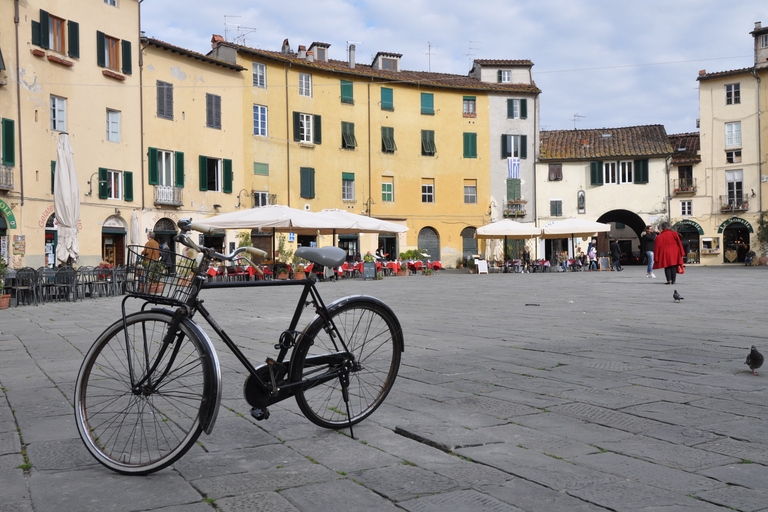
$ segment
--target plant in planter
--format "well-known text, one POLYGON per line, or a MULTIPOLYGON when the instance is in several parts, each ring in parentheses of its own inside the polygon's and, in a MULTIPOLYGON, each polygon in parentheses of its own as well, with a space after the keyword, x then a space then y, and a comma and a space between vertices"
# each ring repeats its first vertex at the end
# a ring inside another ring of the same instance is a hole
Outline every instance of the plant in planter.
POLYGON ((140 284, 140 291, 151 294, 158 294, 163 292, 165 283, 164 280, 167 269, 164 263, 158 260, 151 260, 145 259, 142 263, 145 269, 145 282, 140 284))
POLYGON ((7 265, 0 259, 0 309, 8 309, 10 302, 10 294, 3 294, 4 284, 5 277, 7 272, 7 265))
POLYGON ((287 266, 283 264, 277 266, 276 272, 277 274, 277 278, 281 280, 285 280, 289 278, 289 272, 287 266))
POLYGON ((760 264, 763 265, 768 261, 768 212, 764 211, 761 214, 758 222, 759 226, 757 230, 757 238, 760 248, 760 264))
POLYGON ((178 284, 183 285, 188 285, 191 281, 193 269, 196 263, 194 259, 196 255, 194 250, 190 250, 187 257, 183 257, 181 256, 177 257, 176 268, 176 273, 178 280, 178 284))
POLYGON ((466 260, 466 265, 468 269, 470 274, 474 274, 476 269, 476 266, 474 258, 468 257, 466 260))

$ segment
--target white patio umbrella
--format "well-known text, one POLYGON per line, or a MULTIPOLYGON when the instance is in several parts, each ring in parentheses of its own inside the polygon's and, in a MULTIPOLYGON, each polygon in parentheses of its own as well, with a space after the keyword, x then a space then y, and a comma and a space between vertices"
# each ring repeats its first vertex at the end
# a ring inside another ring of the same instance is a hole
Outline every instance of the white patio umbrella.
POLYGON ((130 237, 130 245, 136 245, 140 244, 140 229, 138 215, 136 211, 137 210, 133 210, 131 218, 130 237))
POLYGON ((227 213, 204 219, 200 223, 219 229, 264 229, 282 232, 292 232, 302 234, 329 234, 336 230, 344 230, 353 231, 352 222, 320 216, 316 213, 292 208, 282 205, 267 205, 246 210, 227 213))
MULTIPOLYGON (((507 242, 508 239, 528 239, 540 236, 542 230, 531 224, 517 222, 510 219, 505 219, 481 227, 476 229, 475 238, 480 239, 493 240, 504 239, 503 246, 499 246, 498 253, 506 252, 507 242)), ((506 258, 506 254, 502 255, 506 258)))
POLYGON ((410 229, 406 226, 388 221, 353 213, 345 210, 337 209, 324 209, 317 213, 320 216, 350 223, 354 232, 363 233, 402 233, 410 229))
POLYGON ((79 255, 79 247, 77 237, 77 229, 80 211, 79 204, 79 188, 73 160, 73 150, 67 133, 59 133, 58 146, 54 180, 54 204, 56 220, 58 225, 58 236, 56 256, 58 262, 66 264, 71 257, 73 262, 77 262, 79 255))
POLYGON ((549 239, 556 238, 563 238, 586 237, 593 236, 597 233, 610 231, 610 225, 608 224, 580 219, 567 219, 553 222, 548 225, 543 227, 541 238, 549 239))

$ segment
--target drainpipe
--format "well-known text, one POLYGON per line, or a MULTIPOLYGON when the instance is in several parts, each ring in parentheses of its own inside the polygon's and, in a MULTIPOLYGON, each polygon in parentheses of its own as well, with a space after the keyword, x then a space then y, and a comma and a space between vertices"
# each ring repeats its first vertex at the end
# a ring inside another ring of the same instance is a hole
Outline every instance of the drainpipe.
POLYGON ((139 33, 139 52, 138 56, 139 60, 139 80, 140 84, 139 89, 140 119, 140 153, 141 171, 140 176, 141 182, 141 210, 143 211, 145 207, 145 170, 144 157, 144 119, 143 96, 143 51, 146 46, 142 48, 141 13, 141 3, 145 0, 139 0, 138 9, 139 33))
POLYGON ((15 0, 15 14, 14 21, 15 25, 16 53, 16 77, 17 99, 18 135, 19 142, 18 146, 20 187, 20 205, 24 206, 24 180, 23 163, 22 122, 20 84, 20 71, 19 32, 19 24, 20 20, 19 13, 19 0, 15 0))
MULTIPOLYGON (((368 148, 368 203, 366 210, 369 217, 371 216, 371 207, 373 203, 372 196, 372 187, 371 183, 372 177, 372 162, 371 139, 371 89, 370 91, 371 82, 368 85, 368 148)), ((350 63, 353 64, 351 57, 350 63)), ((350 49, 354 48, 353 44, 350 49)))
MULTIPOLYGON (((760 92, 761 80, 757 73, 755 68, 753 67, 751 71, 752 76, 757 80, 757 108, 758 130, 758 169, 760 178, 762 181, 762 143, 761 145, 762 140, 761 131, 762 127, 761 120, 761 101, 760 92)), ((759 200, 759 210, 761 214, 763 210, 762 195, 762 186, 758 186, 759 200)))
MULTIPOLYGON (((291 201, 290 176, 290 146, 292 138, 291 133, 291 128, 290 124, 291 118, 290 114, 289 101, 288 72, 291 64, 290 61, 285 69, 285 94, 286 116, 286 166, 287 188, 287 197, 286 204, 289 208, 291 206, 290 199, 291 201)), ((274 236, 274 229, 273 231, 273 238, 274 236)), ((273 242, 273 248, 274 246, 274 240, 273 242)))

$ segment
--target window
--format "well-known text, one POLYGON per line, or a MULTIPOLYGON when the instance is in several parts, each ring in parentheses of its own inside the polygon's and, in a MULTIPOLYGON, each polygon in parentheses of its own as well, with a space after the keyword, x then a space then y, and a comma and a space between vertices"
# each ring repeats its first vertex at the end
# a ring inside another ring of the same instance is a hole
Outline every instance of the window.
POLYGON ((342 201, 354 201, 355 197, 354 180, 355 176, 354 173, 348 173, 344 172, 342 175, 342 201))
POLYGON ((254 175, 258 175, 269 176, 269 165, 268 163, 264 163, 254 162, 254 175))
POLYGON ((107 140, 113 142, 120 142, 120 123, 121 115, 120 111, 118 111, 107 109, 107 140))
POLYGON ((620 161, 619 164, 619 183, 633 183, 633 161, 620 161))
POLYGON ((464 180, 464 204, 477 204, 477 180, 464 180))
POLYGON ((131 42, 126 40, 120 40, 107 35, 103 32, 97 31, 97 64, 102 67, 105 67, 114 71, 118 71, 122 70, 123 74, 132 74, 131 46, 131 42))
POLYGON ((500 83, 511 83, 512 79, 512 74, 511 70, 498 70, 497 73, 497 82, 500 83))
POLYGON ((726 105, 740 104, 740 84, 729 84, 725 85, 725 101, 726 105))
POLYGON ((15 120, 2 118, 2 164, 8 166, 15 166, 15 120))
POLYGON ((156 82, 157 92, 157 116, 160 118, 173 120, 173 84, 157 80, 156 82))
POLYGON ((395 143, 394 134, 394 128, 390 127, 381 127, 382 137, 382 152, 387 153, 394 153, 397 148, 395 143))
POLYGON ((477 133, 464 132, 463 135, 463 158, 477 158, 477 133))
POLYGON ((185 183, 184 160, 184 153, 158 149, 150 147, 148 150, 148 183, 151 185, 156 185, 164 187, 176 187, 183 188, 185 183))
POLYGON ((743 170, 733 170, 731 171, 726 171, 726 184, 728 203, 733 207, 740 207, 743 200, 743 170))
POLYGON ((104 0, 104 4, 105 3, 111 6, 117 6, 117 0, 104 0))
POLYGON ((394 202, 393 183, 393 177, 382 177, 382 202, 394 202))
POLYGON ((393 98, 393 89, 384 87, 381 87, 381 110, 387 110, 394 111, 393 98))
POLYGON ((476 97, 472 96, 463 96, 463 117, 476 117, 476 97))
POLYGON ((434 106, 434 95, 431 93, 421 93, 421 114, 430 115, 435 115, 434 106))
POLYGON ((762 48, 768 48, 768 34, 764 34, 760 37, 761 47, 762 48))
POLYGON ((348 104, 354 104, 353 87, 353 82, 344 80, 341 80, 341 102, 348 104))
POLYGON ((199 158, 199 190, 204 191, 231 193, 232 189, 233 174, 232 167, 232 161, 228 159, 211 158, 201 155, 199 158))
POLYGON ((118 171, 111 170, 107 170, 107 199, 122 199, 122 172, 118 171))
POLYGON ((381 57, 381 70, 397 71, 397 59, 381 57))
POLYGON ((266 89, 266 68, 265 64, 253 62, 253 86, 266 89))
MULTIPOLYGON (((517 178, 507 179, 507 202, 519 202, 522 200, 521 187, 521 179, 517 178)), ((525 207, 521 204, 516 205, 512 204, 510 209, 518 211, 522 211, 525 207)))
POLYGON ((692 190, 693 184, 693 165, 681 165, 678 168, 679 190, 692 190))
POLYGON ((681 202, 681 216, 692 216, 692 200, 684 200, 682 201, 681 202))
POLYGON ((742 154, 741 150, 732 150, 724 152, 726 153, 726 162, 729 163, 740 163, 742 160, 742 154))
POLYGON ((608 184, 613 184, 617 183, 617 176, 616 169, 617 165, 616 162, 603 162, 603 183, 608 184))
POLYGON ((560 181, 563 179, 562 174, 562 164, 558 163, 559 164, 549 164, 549 181, 560 181))
POLYGON ((527 99, 507 99, 507 119, 527 119, 527 99))
POLYGON ((122 199, 126 201, 133 201, 133 181, 132 172, 126 171, 122 172, 99 167, 98 173, 99 181, 99 198, 104 199, 122 199))
POLYGON ((562 202, 561 198, 556 200, 550 200, 550 216, 561 216, 563 215, 562 210, 562 202))
POLYGON ((174 182, 173 155, 173 151, 157 150, 158 172, 158 185, 165 186, 173 186, 174 182))
POLYGON ((315 172, 314 168, 302 167, 300 169, 300 196, 303 198, 311 199, 315 197, 315 172))
POLYGON ((43 48, 47 48, 62 54, 66 54, 71 57, 75 58, 79 58, 79 23, 72 21, 66 21, 62 19, 51 15, 47 12, 41 9, 39 20, 31 20, 32 36, 32 44, 43 48))
POLYGON ((254 135, 262 136, 266 137, 268 132, 267 131, 267 106, 258 105, 254 104, 253 109, 253 121, 254 125, 253 132, 254 135))
POLYGON ((299 92, 300 96, 312 97, 312 84, 311 75, 306 73, 299 73, 299 92))
POLYGON ((50 126, 50 130, 61 131, 66 131, 66 99, 52 95, 51 94, 50 101, 51 112, 50 117, 51 121, 50 126))
POLYGON ((313 144, 321 144, 321 116, 297 112, 293 112, 294 130, 294 141, 302 143, 313 144))
POLYGON ((422 155, 429 156, 433 156, 436 154, 435 135, 433 130, 421 130, 422 150, 422 155))
POLYGON ((355 135, 355 128, 354 123, 344 122, 342 120, 342 149, 353 149, 357 147, 357 143, 355 135))
POLYGON ((741 129, 740 122, 732 122, 730 123, 725 123, 725 147, 741 147, 741 129))
POLYGON ((49 47, 50 49, 59 53, 65 53, 65 20, 49 15, 49 47))
POLYGON ((527 135, 505 135, 507 134, 501 136, 501 158, 509 158, 511 157, 525 159, 527 158, 527 135))
POLYGON ((300 142, 311 143, 313 142, 312 132, 313 130, 313 116, 309 114, 305 114, 301 113, 300 116, 300 142))
POLYGON ((269 205, 269 196, 268 192, 264 191, 254 191, 253 194, 254 206, 256 207, 269 205))
POLYGON ((434 190, 434 179, 430 179, 424 178, 422 181, 422 187, 421 185, 422 193, 422 203, 435 203, 434 190))
POLYGON ((206 93, 206 126, 211 128, 221 129, 221 96, 206 93))
POLYGON ((326 53, 326 48, 320 47, 316 47, 315 51, 317 52, 317 60, 321 61, 325 61, 327 60, 326 56, 327 52, 326 53))

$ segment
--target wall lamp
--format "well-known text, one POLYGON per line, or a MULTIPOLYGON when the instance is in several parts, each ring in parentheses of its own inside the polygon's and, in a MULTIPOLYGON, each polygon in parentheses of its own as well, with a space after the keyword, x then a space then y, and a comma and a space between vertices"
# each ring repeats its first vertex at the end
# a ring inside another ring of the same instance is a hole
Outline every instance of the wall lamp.
MULTIPOLYGON (((84 194, 86 196, 91 196, 92 194, 92 185, 93 177, 99 174, 98 170, 92 174, 87 182, 89 186, 89 191, 84 194)), ((107 181, 98 180, 98 184, 100 185, 103 183, 107 183, 107 181)))
POLYGON ((238 202, 235 208, 238 209, 242 206, 241 196, 242 192, 246 192, 247 194, 248 190, 246 189, 241 189, 237 196, 238 200, 238 202))
POLYGON ((215 204, 214 203, 213 208, 218 211, 222 206, 219 204, 215 204))

